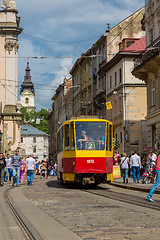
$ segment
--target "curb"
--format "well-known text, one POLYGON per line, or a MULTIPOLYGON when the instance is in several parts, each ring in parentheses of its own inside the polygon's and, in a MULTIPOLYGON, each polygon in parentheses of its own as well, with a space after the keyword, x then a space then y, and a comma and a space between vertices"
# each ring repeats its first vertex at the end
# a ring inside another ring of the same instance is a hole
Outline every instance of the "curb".
MULTIPOLYGON (((144 188, 136 186, 131 186, 126 184, 124 185, 125 184, 115 183, 111 183, 111 185, 116 187, 123 188, 131 190, 140 191, 149 193, 148 192, 150 191, 151 187, 149 188, 144 188)), ((156 190, 155 193, 156 194, 160 194, 160 190, 156 190)))

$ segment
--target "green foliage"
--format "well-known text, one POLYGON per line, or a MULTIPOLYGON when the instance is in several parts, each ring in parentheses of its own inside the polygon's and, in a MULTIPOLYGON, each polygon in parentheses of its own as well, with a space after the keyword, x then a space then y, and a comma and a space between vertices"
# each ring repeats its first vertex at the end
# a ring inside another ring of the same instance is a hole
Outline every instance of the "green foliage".
POLYGON ((22 124, 30 124, 34 127, 48 134, 48 124, 49 114, 47 109, 43 109, 43 108, 39 111, 37 112, 33 110, 32 111, 28 111, 26 107, 22 107, 20 111, 22 114, 22 124), (38 118, 39 120, 39 125, 37 122, 38 118))

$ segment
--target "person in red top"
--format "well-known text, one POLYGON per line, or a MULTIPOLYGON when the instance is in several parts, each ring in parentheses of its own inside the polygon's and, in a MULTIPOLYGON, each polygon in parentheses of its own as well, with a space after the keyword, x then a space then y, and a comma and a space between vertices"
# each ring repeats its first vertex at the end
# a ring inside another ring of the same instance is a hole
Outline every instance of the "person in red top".
POLYGON ((119 161, 120 157, 119 152, 116 152, 114 155, 115 166, 116 165, 120 164, 119 163, 119 161))
POLYGON ((156 170, 157 176, 155 184, 154 184, 149 193, 147 197, 147 200, 152 201, 150 202, 154 202, 156 201, 152 199, 152 196, 157 188, 159 187, 160 183, 160 152, 159 150, 158 155, 156 162, 156 170))

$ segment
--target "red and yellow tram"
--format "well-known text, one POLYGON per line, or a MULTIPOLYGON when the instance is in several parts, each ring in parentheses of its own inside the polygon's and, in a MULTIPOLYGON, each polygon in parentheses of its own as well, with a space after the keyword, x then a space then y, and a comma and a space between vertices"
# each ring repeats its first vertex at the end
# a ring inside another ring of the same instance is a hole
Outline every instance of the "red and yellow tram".
POLYGON ((94 118, 79 118, 73 120, 65 121, 57 131, 57 161, 58 165, 57 174, 57 178, 65 183, 68 182, 77 182, 85 184, 92 184, 90 183, 98 184, 104 182, 113 182, 113 127, 112 122, 106 120, 94 118))

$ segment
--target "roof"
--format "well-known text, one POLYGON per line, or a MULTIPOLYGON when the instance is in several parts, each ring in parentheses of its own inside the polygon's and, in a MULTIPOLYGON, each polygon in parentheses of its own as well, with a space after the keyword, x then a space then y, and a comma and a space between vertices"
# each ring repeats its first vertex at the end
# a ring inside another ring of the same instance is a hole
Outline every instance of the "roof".
POLYGON ((34 135, 45 136, 43 135, 47 136, 49 135, 45 133, 34 127, 30 125, 21 125, 21 135, 34 135))
POLYGON ((121 50, 121 52, 141 52, 145 50, 146 46, 146 40, 145 36, 141 38, 134 43, 132 45, 125 49, 121 50))

